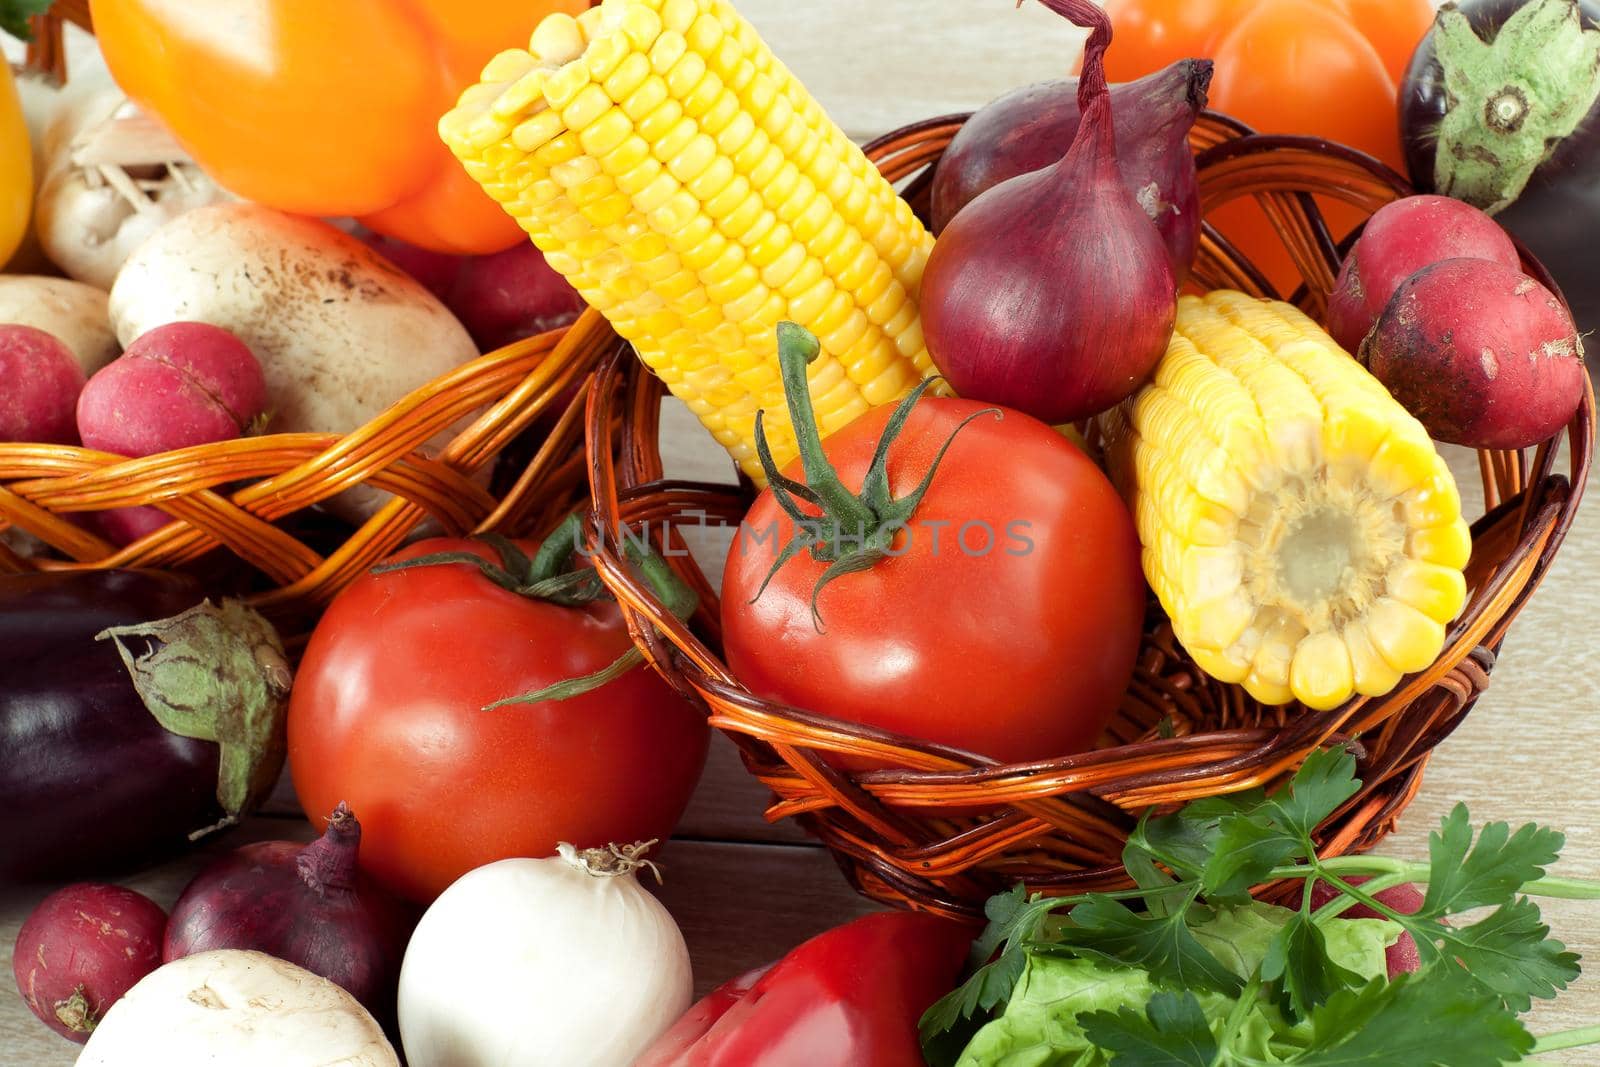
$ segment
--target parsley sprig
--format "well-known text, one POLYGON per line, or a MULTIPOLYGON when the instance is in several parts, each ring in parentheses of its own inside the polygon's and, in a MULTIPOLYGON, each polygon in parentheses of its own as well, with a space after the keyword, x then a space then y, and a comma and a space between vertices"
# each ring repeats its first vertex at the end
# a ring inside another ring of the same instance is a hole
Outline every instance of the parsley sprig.
POLYGON ((29 21, 31 16, 44 14, 50 8, 51 0, 0 0, 0 32, 7 33, 24 41, 31 40, 31 29, 29 21))
POLYGON ((974 944, 971 977, 925 1013, 920 1027, 930 1063, 953 1063, 966 1038, 1010 1001, 1032 960, 1089 959, 1119 971, 1138 970, 1155 990, 1143 1007, 1083 1012, 1073 1022, 1112 1067, 1243 1067, 1284 1063, 1320 1067, 1405 1064, 1480 1067, 1522 1062, 1534 1050, 1567 1046, 1560 1035, 1537 1043, 1518 1017, 1537 999, 1551 998, 1579 976, 1578 957, 1551 936, 1530 894, 1600 899, 1600 884, 1546 876, 1565 842, 1561 833, 1531 824, 1515 830, 1499 821, 1474 830, 1465 805, 1458 805, 1431 836, 1427 865, 1364 855, 1321 860, 1316 854, 1312 833, 1360 790, 1355 758, 1342 747, 1315 751, 1286 786, 1270 795, 1260 789, 1197 801, 1167 815, 1146 814, 1131 835, 1122 858, 1138 889, 1046 899, 1016 888, 987 902, 988 927, 974 944), (1195 935, 1222 910, 1249 905, 1251 887, 1287 880, 1301 880, 1300 904, 1274 933, 1253 973, 1241 975, 1195 935), (1413 936, 1423 969, 1394 979, 1361 975, 1333 959, 1327 934, 1342 912, 1360 903, 1413 936), (1246 1048, 1251 1013, 1265 1003, 1294 1034, 1293 1047, 1266 1058, 1246 1048), (1400 914, 1374 895, 1404 880, 1427 885, 1425 899, 1416 914, 1400 914), (1312 890, 1320 881, 1337 894, 1315 909, 1312 890))

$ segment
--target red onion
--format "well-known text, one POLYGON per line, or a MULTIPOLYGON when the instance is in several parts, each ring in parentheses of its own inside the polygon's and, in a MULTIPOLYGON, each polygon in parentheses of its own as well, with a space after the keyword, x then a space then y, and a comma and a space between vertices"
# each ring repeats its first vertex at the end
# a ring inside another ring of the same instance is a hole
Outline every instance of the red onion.
POLYGON ((258 950, 294 963, 340 985, 387 1025, 393 1020, 399 968, 415 913, 356 869, 361 826, 342 802, 329 818, 324 836, 307 845, 286 841, 269 841, 244 846, 206 868, 187 886, 172 909, 163 946, 163 959, 168 962, 198 952, 224 948, 258 950))
MULTIPOLYGON (((1198 248, 1200 206, 1194 157, 1188 145, 1188 134, 1206 102, 1213 69, 1210 59, 1184 59, 1138 80, 1109 87, 1118 160, 1127 186, 1158 228, 1180 280, 1186 275, 1198 248)), ((965 123, 939 161, 931 191, 931 217, 937 235, 964 206, 982 193, 1008 179, 1046 167, 1060 159, 1060 146, 1073 140, 1081 120, 1076 78, 1029 85, 1005 94, 980 109, 965 123)))
POLYGON ((1065 155, 1049 167, 1010 179, 982 194, 955 217, 937 241, 921 285, 921 311, 926 340, 935 364, 962 396, 1009 406, 1056 424, 1096 415, 1132 394, 1156 366, 1172 334, 1176 311, 1176 278, 1162 238, 1125 183, 1117 159, 1103 57, 1112 32, 1107 16, 1089 0, 1040 0, 1050 9, 1092 29, 1077 93, 1083 118, 1065 155))

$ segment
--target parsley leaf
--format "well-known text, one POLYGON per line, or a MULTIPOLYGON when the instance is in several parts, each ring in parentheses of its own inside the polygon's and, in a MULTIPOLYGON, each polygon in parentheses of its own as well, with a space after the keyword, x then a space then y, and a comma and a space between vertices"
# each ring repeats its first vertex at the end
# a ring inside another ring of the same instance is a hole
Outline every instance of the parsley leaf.
POLYGON ((0 30, 24 41, 32 41, 32 34, 28 18, 33 15, 43 15, 51 5, 51 0, 0 0, 0 30))
POLYGON ((1036 951, 1064 951, 1071 954, 1087 953, 1145 969, 1156 983, 1176 988, 1239 995, 1244 983, 1195 938, 1188 924, 1188 907, 1180 908, 1170 915, 1160 917, 1136 913, 1114 898, 1091 894, 1087 901, 1070 910, 1071 925, 1057 931, 1062 944, 1036 947, 1036 951))
POLYGON ((1142 1015, 1130 1008, 1123 1008, 1117 1012, 1101 1011, 1085 1014, 1078 1019, 1087 1037, 1099 1049, 1112 1052, 1111 1067, 1209 1067, 1218 1053, 1217 1042, 1209 1027, 1205 1013, 1193 993, 1158 992, 1152 996, 1142 1015))
POLYGON ((1250 898, 1250 888, 1267 880, 1275 866, 1306 855, 1306 848, 1297 834, 1289 834, 1258 818, 1246 815, 1229 815, 1221 819, 1215 850, 1201 873, 1201 893, 1210 902, 1246 903, 1250 898))
POLYGON ((1551 937, 1537 905, 1525 897, 1506 903, 1481 920, 1465 927, 1453 927, 1434 922, 1430 931, 1413 933, 1425 959, 1441 954, 1433 939, 1443 942, 1442 957, 1458 961, 1473 980, 1503 998, 1508 1007, 1521 1013, 1531 1008, 1531 998, 1551 999, 1580 975, 1579 957, 1551 937))
POLYGON ((1297 910, 1272 940, 1261 966, 1261 978, 1267 982, 1280 982, 1283 996, 1293 1017, 1304 1018, 1343 989, 1362 986, 1366 978, 1341 966, 1331 958, 1323 930, 1303 912, 1297 910))
POLYGON ((1310 1015, 1312 1037, 1306 1048, 1286 1061, 1303 1067, 1391 1067, 1399 1063, 1414 1067, 1496 1067, 1518 1061, 1533 1048, 1534 1040, 1513 1013, 1458 968, 1435 966, 1413 974, 1403 974, 1390 981, 1377 977, 1360 990, 1342 990, 1310 1015))
MULTIPOLYGON (((1177 878, 1159 867, 1151 853, 1130 841, 1124 848, 1122 856, 1124 867, 1141 890, 1167 890, 1178 884, 1177 878)), ((1180 903, 1170 899, 1174 894, 1167 892, 1152 892, 1144 901, 1147 911, 1158 917, 1168 916, 1180 908, 1180 903)))
POLYGON ((1217 850, 1222 819, 1258 810, 1267 801, 1263 791, 1255 789, 1239 794, 1205 798, 1191 802, 1176 812, 1157 817, 1144 816, 1130 837, 1130 844, 1146 851, 1184 877, 1197 878, 1217 850))
POLYGON ((1019 883, 1010 892, 993 895, 986 903, 985 911, 989 924, 973 945, 971 960, 976 969, 969 979, 929 1007, 919 1021, 919 1031, 927 1058, 936 1062, 945 1057, 934 1055, 934 1047, 939 1035, 962 1027, 963 1021, 994 1010, 1009 999, 1026 965, 1025 947, 1037 936, 1040 923, 1051 910, 1063 905, 1063 901, 1030 896, 1019 883))
POLYGON ((1241 903, 1250 887, 1265 880, 1276 865, 1306 855, 1310 833, 1359 790, 1355 759, 1344 747, 1314 750, 1289 783, 1269 798, 1261 789, 1197 800, 1170 815, 1143 818, 1129 842, 1187 878, 1199 878, 1206 900, 1241 903))
POLYGON ((1271 797, 1268 808, 1274 821, 1284 830, 1301 838, 1309 838, 1314 830, 1360 789, 1361 783, 1355 776, 1356 760, 1343 746, 1313 751, 1287 785, 1271 797))
POLYGON ((1428 918, 1438 918, 1479 907, 1502 905, 1513 900, 1521 886, 1544 875, 1546 867, 1555 863, 1566 838, 1561 833, 1528 823, 1512 834, 1507 823, 1495 821, 1482 827, 1475 844, 1466 806, 1458 803, 1429 838, 1431 867, 1428 888, 1419 915, 1428 918))

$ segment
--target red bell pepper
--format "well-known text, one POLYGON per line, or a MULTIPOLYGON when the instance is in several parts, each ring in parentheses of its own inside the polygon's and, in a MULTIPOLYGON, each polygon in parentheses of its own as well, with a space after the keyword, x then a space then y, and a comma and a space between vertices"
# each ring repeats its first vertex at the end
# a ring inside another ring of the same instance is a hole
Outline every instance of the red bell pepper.
POLYGON ((919 1016, 939 997, 953 988, 971 943, 971 930, 955 922, 924 914, 894 912, 869 915, 808 940, 774 964, 731 980, 697 1003, 635 1063, 633 1067, 924 1067, 916 1029, 919 1016))

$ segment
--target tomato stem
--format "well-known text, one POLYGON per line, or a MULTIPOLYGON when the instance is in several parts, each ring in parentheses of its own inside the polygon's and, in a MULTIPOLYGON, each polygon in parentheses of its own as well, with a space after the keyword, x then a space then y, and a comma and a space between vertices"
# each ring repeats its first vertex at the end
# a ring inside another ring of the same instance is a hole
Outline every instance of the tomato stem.
POLYGON ((908 495, 896 499, 891 492, 887 470, 889 448, 903 430, 914 407, 937 378, 925 379, 900 401, 885 426, 858 494, 846 488, 826 454, 810 397, 806 369, 822 352, 817 338, 803 327, 785 320, 777 326, 778 356, 787 405, 806 480, 803 484, 785 476, 777 469, 765 431, 763 410, 756 413, 755 435, 758 457, 775 501, 795 524, 795 532, 779 554, 751 601, 757 601, 780 569, 803 550, 816 560, 830 564, 812 589, 811 609, 814 627, 820 633, 823 629, 817 599, 825 585, 845 574, 866 569, 889 555, 897 535, 907 526, 954 439, 969 422, 985 414, 1003 417, 998 408, 983 409, 968 416, 950 433, 918 486, 908 495), (815 510, 801 510, 801 501, 815 510))
MULTIPOLYGON (((372 573, 378 574, 429 566, 464 564, 475 567, 487 579, 517 595, 569 607, 581 606, 611 595, 593 567, 575 567, 574 560, 582 548, 583 523, 578 512, 569 514, 544 540, 531 558, 511 541, 500 534, 484 533, 474 537, 493 548, 500 558, 500 565, 471 552, 452 551, 429 554, 373 567, 372 573)), ((623 534, 622 543, 623 556, 636 568, 672 616, 686 621, 698 608, 698 597, 644 538, 623 534)), ((566 700, 598 688, 644 664, 644 656, 632 645, 611 664, 587 675, 568 679, 534 692, 507 697, 487 705, 481 710, 494 710, 510 705, 566 700)))

